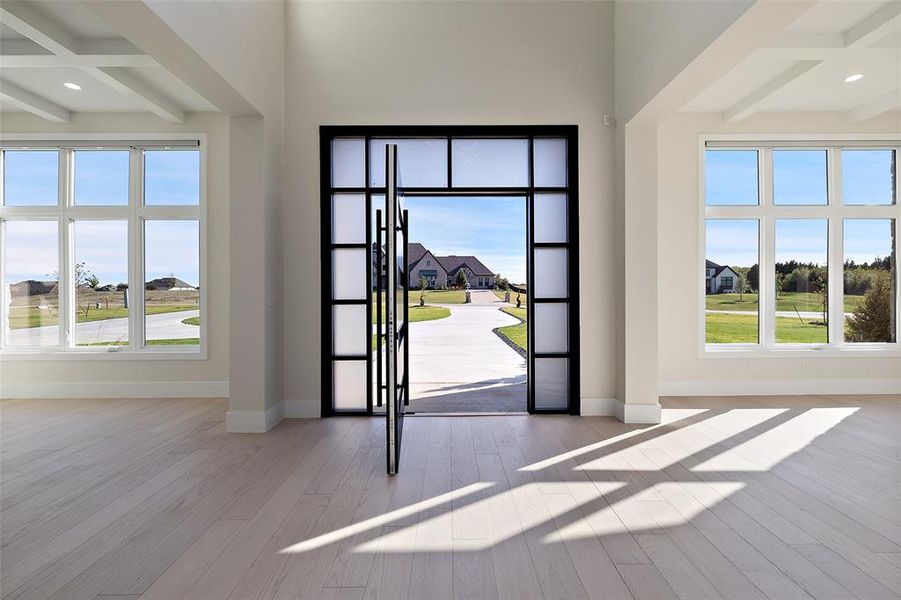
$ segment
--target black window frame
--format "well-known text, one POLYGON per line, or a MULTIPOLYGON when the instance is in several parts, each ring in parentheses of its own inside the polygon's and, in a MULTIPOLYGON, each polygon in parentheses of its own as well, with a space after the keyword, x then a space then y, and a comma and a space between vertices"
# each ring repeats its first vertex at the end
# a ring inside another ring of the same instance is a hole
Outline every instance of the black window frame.
MULTIPOLYGON (((331 298, 332 274, 332 251, 337 248, 360 247, 372 252, 372 197, 386 193, 386 186, 372 186, 370 169, 370 148, 372 139, 423 138, 447 138, 447 179, 444 187, 403 187, 405 195, 494 196, 524 197, 527 207, 527 287, 534 291, 533 261, 535 248, 563 248, 567 250, 567 294, 561 297, 537 298, 531 293, 527 294, 528 314, 534 314, 534 303, 566 303, 568 307, 568 352, 536 353, 534 349, 534 319, 528 319, 527 408, 531 414, 580 414, 579 261, 579 229, 578 225, 579 181, 578 125, 501 125, 497 126, 467 125, 380 125, 374 126, 324 125, 320 128, 320 188, 321 330, 321 416, 373 416, 373 349, 367 338, 367 354, 356 356, 337 356, 332 350, 332 307, 339 304, 365 304, 368 316, 372 314, 373 306, 371 291, 365 300, 336 300, 331 298), (452 168, 452 140, 461 138, 528 139, 528 185, 524 187, 466 187, 453 185, 452 168), (544 358, 568 358, 568 389, 567 406, 562 409, 535 409, 534 360, 544 358), (337 360, 367 361, 366 410, 336 411, 333 406, 333 363, 337 360), (359 244, 335 244, 331 239, 333 194, 365 194, 366 242, 359 244), (534 196, 541 193, 563 193, 567 199, 567 242, 534 243, 534 196), (332 141, 339 138, 354 138, 364 140, 364 187, 332 187, 332 141), (567 184, 561 187, 535 186, 534 141, 541 138, 565 139, 567 154, 567 184)), ((372 283, 372 259, 367 261, 367 280, 372 283)))

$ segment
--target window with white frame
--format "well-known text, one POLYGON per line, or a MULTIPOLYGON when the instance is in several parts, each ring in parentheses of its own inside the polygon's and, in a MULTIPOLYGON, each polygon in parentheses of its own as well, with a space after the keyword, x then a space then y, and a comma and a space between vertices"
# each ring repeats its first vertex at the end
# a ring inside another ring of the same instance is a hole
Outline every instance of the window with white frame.
POLYGON ((901 208, 897 196, 899 142, 752 142, 707 141, 702 152, 703 258, 703 343, 708 351, 722 349, 897 349, 899 330, 899 272, 897 262, 897 241, 901 232, 901 208))
POLYGON ((201 266, 203 217, 201 150, 200 141, 123 142, 101 141, 63 143, 4 141, 0 146, 0 292, 0 353, 79 352, 199 352, 205 335, 205 305, 201 266))

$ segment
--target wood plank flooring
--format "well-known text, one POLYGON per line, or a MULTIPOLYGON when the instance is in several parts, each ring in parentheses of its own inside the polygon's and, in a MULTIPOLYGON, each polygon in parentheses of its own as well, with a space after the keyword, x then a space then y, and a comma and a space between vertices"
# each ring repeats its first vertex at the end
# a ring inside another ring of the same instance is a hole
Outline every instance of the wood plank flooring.
POLYGON ((0 592, 3 599, 134 600, 297 598, 358 599, 546 598, 787 600, 794 599, 901 600, 901 397, 678 398, 664 401, 664 424, 632 427, 610 418, 542 417, 410 417, 406 422, 400 475, 385 476, 384 423, 379 417, 284 421, 267 435, 229 434, 224 431, 224 400, 14 400, 0 402, 0 592))

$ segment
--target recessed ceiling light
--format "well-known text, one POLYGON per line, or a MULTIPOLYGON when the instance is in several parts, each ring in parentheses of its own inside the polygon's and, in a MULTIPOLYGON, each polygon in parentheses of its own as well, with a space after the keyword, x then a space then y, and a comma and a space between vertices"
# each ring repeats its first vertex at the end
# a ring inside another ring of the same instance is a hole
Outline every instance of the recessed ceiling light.
POLYGON ((863 74, 859 73, 858 73, 847 76, 844 80, 845 83, 852 83, 858 81, 863 78, 863 74))
POLYGON ((65 82, 64 85, 67 89, 78 91, 82 90, 82 86, 74 82, 65 82))

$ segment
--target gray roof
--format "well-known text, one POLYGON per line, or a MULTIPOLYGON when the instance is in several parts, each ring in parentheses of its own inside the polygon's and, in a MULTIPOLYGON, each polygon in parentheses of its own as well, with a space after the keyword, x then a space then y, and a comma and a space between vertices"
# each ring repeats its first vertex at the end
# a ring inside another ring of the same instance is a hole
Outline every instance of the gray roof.
POLYGON ((491 276, 495 275, 492 271, 485 266, 481 261, 474 256, 462 256, 452 255, 450 256, 440 256, 436 257, 451 278, 452 278, 461 267, 467 267, 477 276, 491 276))
POLYGON ((424 255, 429 252, 422 244, 414 242, 410 242, 407 249, 408 253, 407 262, 410 269, 414 268, 424 255))
POLYGON ((165 290, 176 288, 193 288, 195 287, 175 277, 162 277, 147 282, 145 286, 152 286, 156 289, 165 290))

